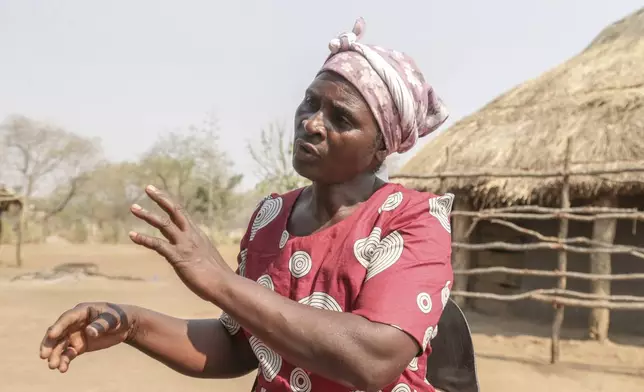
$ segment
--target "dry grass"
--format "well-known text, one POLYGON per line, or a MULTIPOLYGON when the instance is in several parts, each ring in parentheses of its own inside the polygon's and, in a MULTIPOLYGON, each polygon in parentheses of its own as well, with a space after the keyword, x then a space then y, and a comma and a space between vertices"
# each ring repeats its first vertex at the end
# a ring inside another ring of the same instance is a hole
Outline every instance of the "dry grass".
MULTIPOLYGON (((180 283, 164 260, 145 250, 126 245, 28 245, 25 250, 25 268, 21 271, 7 265, 12 263, 13 249, 6 245, 0 253, 0 301, 0 344, 5 355, 0 368, 0 390, 4 392, 26 392, 48 390, 111 392, 116 391, 216 391, 247 392, 252 384, 252 376, 233 380, 197 380, 183 377, 128 347, 118 347, 77 359, 68 373, 63 375, 50 371, 38 357, 37 348, 45 328, 63 311, 81 301, 106 300, 136 304, 181 317, 216 317, 221 311, 195 297, 180 283), (77 281, 37 282, 10 282, 9 278, 23 272, 44 270, 68 262, 89 262, 98 264, 101 272, 111 275, 125 275, 145 278, 146 282, 131 282, 100 279, 84 279, 77 281)), ((518 390, 526 392, 548 390, 563 390, 570 392, 637 390, 644 384, 644 348, 612 344, 603 346, 594 342, 563 341, 563 364, 554 368, 547 364, 549 339, 529 335, 543 333, 533 324, 471 315, 482 391, 508 392, 518 390)), ((227 247, 221 251, 228 260, 234 260, 235 248, 227 247)))
MULTIPOLYGON (((634 161, 644 162, 644 34, 644 8, 607 28, 584 51, 551 70, 510 90, 492 101, 477 112, 461 120, 435 138, 402 169, 400 174, 420 176, 443 171, 473 172, 485 168, 524 170, 560 170, 563 165, 567 138, 573 138, 571 160, 579 163, 572 168, 614 169, 625 162, 634 161), (449 147, 449 159, 446 165, 446 151, 449 147)), ((450 191, 463 191, 470 194, 478 206, 542 202, 549 205, 548 196, 558 192, 559 183, 557 179, 521 178, 502 179, 484 178, 448 179, 444 184, 450 191)), ((641 194, 644 190, 644 172, 596 177, 574 177, 571 182, 572 198, 589 198, 606 192, 626 195, 641 194)), ((406 185, 422 189, 439 189, 439 181, 418 180, 403 180, 406 185)))

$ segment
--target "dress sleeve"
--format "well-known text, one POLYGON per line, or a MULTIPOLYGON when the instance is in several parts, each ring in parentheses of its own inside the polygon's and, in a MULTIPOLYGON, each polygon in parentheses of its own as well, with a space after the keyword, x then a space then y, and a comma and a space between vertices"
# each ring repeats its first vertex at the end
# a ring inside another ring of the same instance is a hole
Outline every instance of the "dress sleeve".
POLYGON ((250 238, 250 234, 252 229, 253 223, 263 203, 267 200, 273 196, 273 193, 263 198, 257 205, 253 213, 250 218, 246 231, 240 242, 239 252, 237 258, 238 266, 236 270, 236 274, 240 275, 245 277, 245 273, 246 259, 247 249, 250 238))
POLYGON ((380 230, 384 236, 375 248, 367 265, 367 274, 357 299, 353 313, 364 317, 372 321, 391 325, 409 334, 422 349, 419 354, 426 350, 430 341, 437 333, 436 327, 449 297, 453 279, 453 273, 451 265, 451 231, 449 218, 454 196, 450 194, 436 196, 424 194, 402 204, 396 209, 386 213, 392 213, 392 218, 380 230))
MULTIPOLYGON (((237 265, 236 274, 245 277, 246 258, 247 250, 251 229, 256 216, 261 206, 270 196, 267 196, 259 202, 250 218, 246 231, 240 242, 240 248, 237 258, 237 265)), ((240 324, 224 311, 219 318, 220 321, 231 335, 237 335, 240 330, 240 324)), ((243 333, 238 335, 243 336, 243 333)))

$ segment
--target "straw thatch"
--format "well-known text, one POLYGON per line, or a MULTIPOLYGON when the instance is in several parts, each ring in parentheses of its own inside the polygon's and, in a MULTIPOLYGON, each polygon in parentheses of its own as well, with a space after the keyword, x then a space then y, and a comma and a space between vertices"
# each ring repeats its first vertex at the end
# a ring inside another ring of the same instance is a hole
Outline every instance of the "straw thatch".
POLYGON ((0 214, 5 211, 6 211, 13 207, 18 207, 22 206, 22 202, 17 194, 11 189, 0 184, 0 214))
MULTIPOLYGON (((399 174, 417 176, 448 172, 477 172, 483 169, 504 170, 556 171, 562 169, 567 138, 572 138, 571 151, 572 169, 594 168, 603 169, 639 164, 644 168, 644 8, 608 27, 582 52, 559 66, 507 92, 486 105, 479 111, 459 121, 434 139, 402 168, 399 174), (449 158, 446 163, 446 150, 449 150, 449 158)), ((446 178, 441 189, 439 180, 415 179, 400 180, 405 185, 424 190, 465 192, 471 195, 476 207, 531 203, 552 204, 557 202, 561 180, 554 178, 504 178, 446 178)), ((575 177, 571 178, 571 194, 573 198, 593 198, 603 193, 626 195, 644 195, 644 172, 636 173, 632 172, 614 175, 575 177)))

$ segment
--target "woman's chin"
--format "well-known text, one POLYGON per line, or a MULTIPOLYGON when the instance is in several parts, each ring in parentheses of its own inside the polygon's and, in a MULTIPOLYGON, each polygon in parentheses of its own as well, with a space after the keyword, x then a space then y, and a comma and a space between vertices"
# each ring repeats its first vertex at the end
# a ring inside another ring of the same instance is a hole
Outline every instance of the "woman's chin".
POLYGON ((319 165, 312 164, 311 162, 304 162, 297 159, 293 158, 292 164, 294 169, 296 173, 302 177, 314 182, 320 177, 320 171, 319 165))

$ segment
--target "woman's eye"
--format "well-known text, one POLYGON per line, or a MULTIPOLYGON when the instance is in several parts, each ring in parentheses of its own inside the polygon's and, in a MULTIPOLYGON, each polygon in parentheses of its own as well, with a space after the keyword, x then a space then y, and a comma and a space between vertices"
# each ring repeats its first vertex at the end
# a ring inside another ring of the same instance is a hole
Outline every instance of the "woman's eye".
POLYGON ((353 124, 349 117, 344 113, 338 112, 340 113, 336 113, 334 117, 334 121, 340 128, 344 129, 348 129, 353 128, 353 124))
POLYGON ((305 103, 308 107, 313 108, 316 106, 317 102, 317 100, 313 97, 306 95, 304 101, 305 103))

